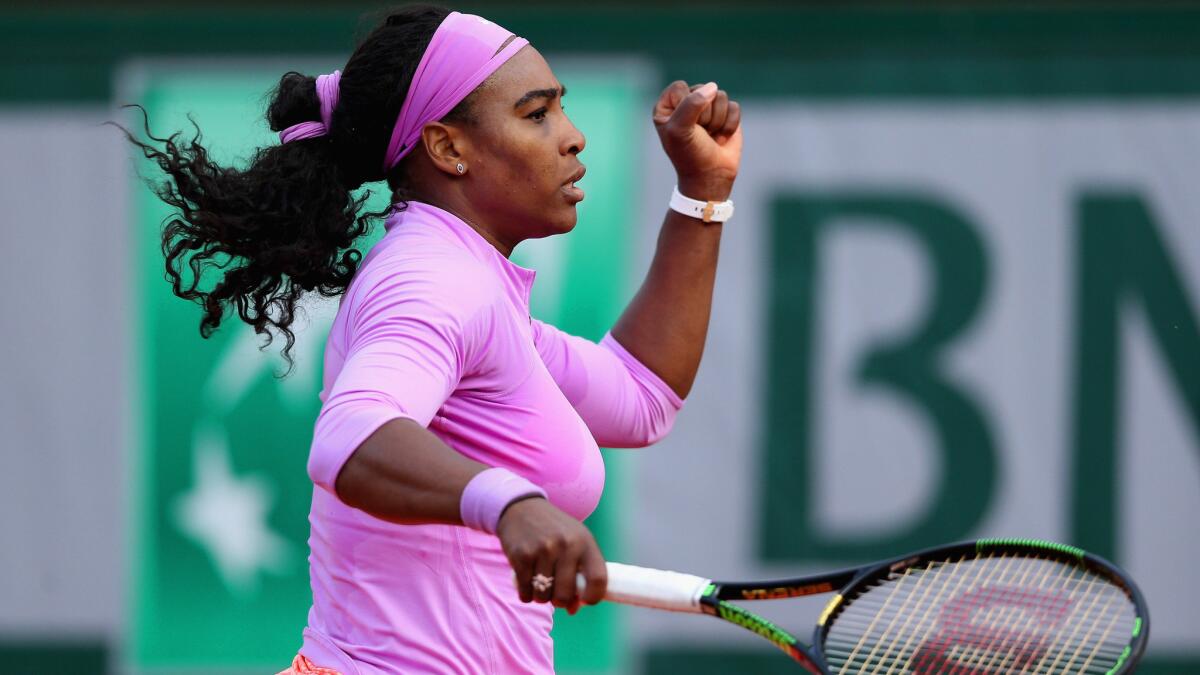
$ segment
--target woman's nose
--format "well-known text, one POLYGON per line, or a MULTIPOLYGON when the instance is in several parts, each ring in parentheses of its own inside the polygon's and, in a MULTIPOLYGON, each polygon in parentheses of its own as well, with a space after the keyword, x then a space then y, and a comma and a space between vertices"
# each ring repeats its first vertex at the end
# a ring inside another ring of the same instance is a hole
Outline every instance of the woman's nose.
POLYGON ((582 132, 572 123, 568 120, 569 129, 565 137, 563 146, 565 154, 576 155, 582 152, 586 145, 586 139, 582 132))

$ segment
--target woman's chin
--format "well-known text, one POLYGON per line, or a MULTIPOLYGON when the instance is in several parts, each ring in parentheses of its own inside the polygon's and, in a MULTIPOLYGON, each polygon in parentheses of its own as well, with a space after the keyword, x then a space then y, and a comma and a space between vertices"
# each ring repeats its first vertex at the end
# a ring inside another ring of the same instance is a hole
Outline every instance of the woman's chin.
POLYGON ((575 206, 572 205, 566 209, 563 209, 560 216, 556 218, 549 224, 547 236, 558 234, 564 234, 573 230, 577 224, 578 216, 575 206))
POLYGON ((529 234, 523 239, 539 239, 567 233, 571 231, 575 228, 578 219, 573 215, 569 218, 563 218, 551 221, 543 221, 539 227, 528 230, 529 234))
POLYGON ((572 209, 572 216, 568 221, 564 221, 556 233, 561 234, 567 233, 573 230, 577 224, 578 219, 576 214, 574 213, 574 209, 572 209))

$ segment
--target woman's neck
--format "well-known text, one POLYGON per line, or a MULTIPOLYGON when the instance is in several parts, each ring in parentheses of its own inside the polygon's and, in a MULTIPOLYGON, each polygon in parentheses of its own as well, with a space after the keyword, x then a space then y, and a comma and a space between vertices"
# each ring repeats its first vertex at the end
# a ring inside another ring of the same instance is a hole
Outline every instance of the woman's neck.
POLYGON ((517 242, 507 243, 495 232, 484 224, 482 217, 471 206, 470 201, 457 192, 447 195, 434 197, 424 194, 413 198, 417 201, 424 202, 448 212, 457 217, 473 229, 501 253, 505 258, 509 258, 517 242))

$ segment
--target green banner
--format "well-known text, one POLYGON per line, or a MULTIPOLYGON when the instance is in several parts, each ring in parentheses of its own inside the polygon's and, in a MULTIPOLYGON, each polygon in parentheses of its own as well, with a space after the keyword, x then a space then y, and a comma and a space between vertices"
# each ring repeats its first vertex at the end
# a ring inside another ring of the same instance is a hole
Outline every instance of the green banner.
MULTIPOLYGON (((131 609, 125 657, 136 672, 273 672, 289 663, 298 648, 311 598, 307 570, 308 512, 312 488, 304 469, 314 421, 318 412, 322 349, 337 301, 310 301, 299 323, 295 370, 284 379, 278 343, 264 351, 250 327, 230 318, 210 340, 198 335, 200 309, 173 296, 165 280, 158 236, 169 209, 139 182, 135 185, 136 317, 135 365, 137 369, 136 446, 133 454, 131 609)), ((534 296, 534 315, 594 340, 611 324, 627 296, 626 273, 638 164, 620 140, 637 136, 645 107, 639 78, 627 68, 601 68, 583 62, 556 71, 569 90, 568 113, 591 141, 582 157, 589 167, 578 228, 568 236, 522 245, 514 259, 541 270, 534 296)), ((179 130, 191 135, 190 115, 204 132, 204 142, 219 163, 243 163, 255 147, 277 142, 263 121, 264 95, 277 81, 281 68, 251 62, 219 65, 169 64, 140 69, 127 98, 143 103, 157 135, 179 130)), ((559 616, 555 631, 561 672, 613 672, 619 665, 617 608, 589 608, 576 617, 559 616)), ((618 548, 614 497, 621 495, 620 467, 612 465, 605 501, 589 522, 610 555, 618 548)), ((383 230, 378 227, 360 246, 364 251, 383 230)), ((153 166, 140 166, 146 177, 158 178, 153 166)), ((377 194, 369 208, 377 208, 385 197, 377 194)))

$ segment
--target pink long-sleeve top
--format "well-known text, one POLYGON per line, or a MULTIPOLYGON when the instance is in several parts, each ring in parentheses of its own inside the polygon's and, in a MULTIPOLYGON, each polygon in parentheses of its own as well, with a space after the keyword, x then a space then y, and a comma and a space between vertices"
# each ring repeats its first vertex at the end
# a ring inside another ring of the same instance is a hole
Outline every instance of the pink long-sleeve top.
POLYGON ((301 653, 318 665, 353 675, 432 673, 553 673, 552 606, 520 602, 512 582, 512 571, 496 537, 458 525, 395 525, 343 504, 333 492, 337 473, 355 449, 384 423, 399 418, 415 419, 457 452, 487 465, 507 468, 541 486, 555 505, 581 520, 594 511, 604 485, 604 468, 597 446, 636 447, 651 444, 668 431, 682 402, 671 389, 608 335, 598 344, 567 334, 531 318, 528 307, 534 272, 511 263, 464 221, 439 208, 414 201, 388 219, 385 236, 371 249, 344 297, 327 341, 322 401, 307 468, 315 486, 310 517, 310 571, 313 599, 301 653))

